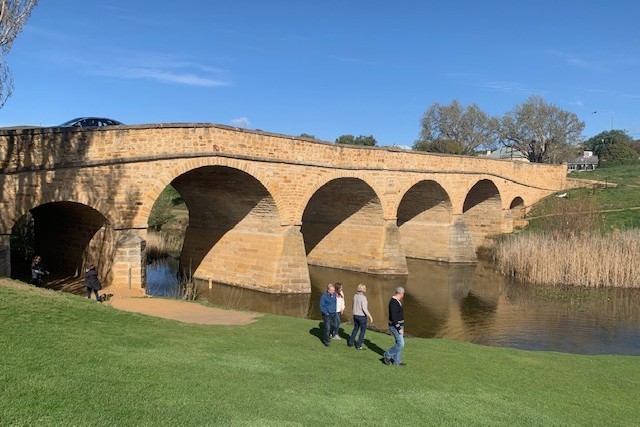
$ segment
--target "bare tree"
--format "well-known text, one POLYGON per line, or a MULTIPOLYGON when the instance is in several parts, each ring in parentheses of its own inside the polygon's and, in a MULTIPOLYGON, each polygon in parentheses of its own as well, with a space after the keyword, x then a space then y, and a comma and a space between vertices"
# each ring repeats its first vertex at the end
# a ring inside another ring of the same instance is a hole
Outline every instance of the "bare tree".
POLYGON ((555 105, 546 103, 541 96, 531 96, 524 102, 505 114, 500 123, 500 135, 504 145, 515 149, 526 155, 530 162, 545 163, 551 163, 559 161, 561 154, 569 147, 575 146, 580 140, 585 123, 578 118, 576 114, 566 111, 555 105))
POLYGON ((33 8, 37 5, 38 0, 0 0, 0 108, 2 108, 7 100, 13 92, 13 78, 4 57, 9 52, 16 37, 21 31, 23 26, 29 17, 33 8))
POLYGON ((421 119, 421 128, 420 139, 412 146, 416 150, 438 152, 454 154, 474 154, 480 147, 490 147, 495 143, 498 120, 490 117, 475 104, 466 107, 459 104, 455 99, 450 105, 442 105, 435 103, 428 108, 421 119))

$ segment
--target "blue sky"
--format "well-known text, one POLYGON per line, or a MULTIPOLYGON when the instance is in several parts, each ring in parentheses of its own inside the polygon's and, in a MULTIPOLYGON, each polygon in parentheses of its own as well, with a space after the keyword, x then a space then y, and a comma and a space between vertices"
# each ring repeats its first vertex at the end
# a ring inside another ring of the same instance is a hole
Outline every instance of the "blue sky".
POLYGON ((432 102, 448 103, 455 99, 464 104, 476 103, 489 114, 501 115, 534 93, 574 113, 586 122, 585 137, 610 128, 613 116, 615 129, 625 129, 640 140, 640 33, 637 29, 640 6, 639 1, 470 1, 466 2, 402 1, 215 1, 115 0, 111 1, 41 0, 6 58, 15 78, 15 93, 0 111, 0 126, 29 124, 46 126, 58 124, 75 117, 91 115, 109 117, 130 124, 169 122, 210 122, 294 135, 305 133, 330 141, 343 134, 372 134, 381 145, 412 145, 419 133, 419 118, 432 102))

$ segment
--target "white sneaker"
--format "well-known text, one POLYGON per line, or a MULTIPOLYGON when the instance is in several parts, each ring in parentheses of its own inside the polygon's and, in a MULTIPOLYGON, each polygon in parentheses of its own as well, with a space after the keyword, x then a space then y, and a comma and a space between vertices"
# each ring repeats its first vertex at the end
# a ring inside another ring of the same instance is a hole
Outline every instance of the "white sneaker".
POLYGON ((336 335, 331 338, 334 340, 340 340, 342 339, 338 336, 336 335))

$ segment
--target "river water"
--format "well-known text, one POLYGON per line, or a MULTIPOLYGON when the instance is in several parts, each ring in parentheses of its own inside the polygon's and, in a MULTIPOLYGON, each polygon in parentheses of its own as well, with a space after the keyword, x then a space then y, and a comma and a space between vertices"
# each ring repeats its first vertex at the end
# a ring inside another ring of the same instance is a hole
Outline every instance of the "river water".
MULTIPOLYGON (((408 335, 429 338, 446 338, 486 345, 535 350, 547 350, 584 354, 615 354, 640 355, 640 289, 591 289, 568 287, 539 287, 511 281, 493 271, 490 264, 458 265, 408 259, 409 276, 385 277, 323 267, 309 266, 312 286, 312 294, 298 295, 275 295, 213 283, 211 290, 206 282, 199 284, 202 297, 218 305, 261 312, 321 320, 318 304, 320 296, 327 284, 338 281, 343 283, 347 306, 342 318, 343 322, 351 320, 351 305, 356 286, 360 283, 366 284, 369 309, 374 319, 373 326, 386 330, 388 301, 397 285, 407 289, 404 300, 406 331, 408 335)), ((147 292, 152 295, 172 297, 178 295, 175 262, 157 262, 147 267, 147 292)), ((350 333, 352 327, 343 323, 344 332, 350 333)))

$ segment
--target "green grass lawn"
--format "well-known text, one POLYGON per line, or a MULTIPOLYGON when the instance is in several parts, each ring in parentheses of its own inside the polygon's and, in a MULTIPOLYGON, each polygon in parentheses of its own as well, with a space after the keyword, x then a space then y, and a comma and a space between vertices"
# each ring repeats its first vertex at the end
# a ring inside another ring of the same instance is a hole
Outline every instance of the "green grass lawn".
POLYGON ((486 347, 454 341, 407 338, 405 352, 406 368, 386 366, 379 361, 381 350, 392 345, 392 337, 367 331, 369 351, 359 352, 347 347, 344 340, 325 348, 317 338, 318 321, 266 315, 252 325, 235 327, 191 325, 119 311, 76 296, 33 288, 0 286, 0 424, 7 425, 423 425, 637 425, 640 419, 640 358, 619 356, 584 356, 486 347))
MULTIPOLYGON (((629 209, 640 207, 640 165, 626 165, 621 166, 597 169, 594 171, 570 173, 569 177, 574 178, 600 181, 617 184, 617 187, 597 188, 581 188, 567 191, 569 199, 556 199, 555 196, 550 196, 537 203, 528 216, 535 218, 556 210, 558 204, 569 203, 572 198, 587 197, 594 199, 594 207, 601 211, 620 210, 616 212, 601 212, 602 232, 606 232, 616 229, 621 230, 635 228, 640 228, 640 209, 629 209)), ((544 223, 534 218, 527 229, 534 230, 544 228, 544 223)))

